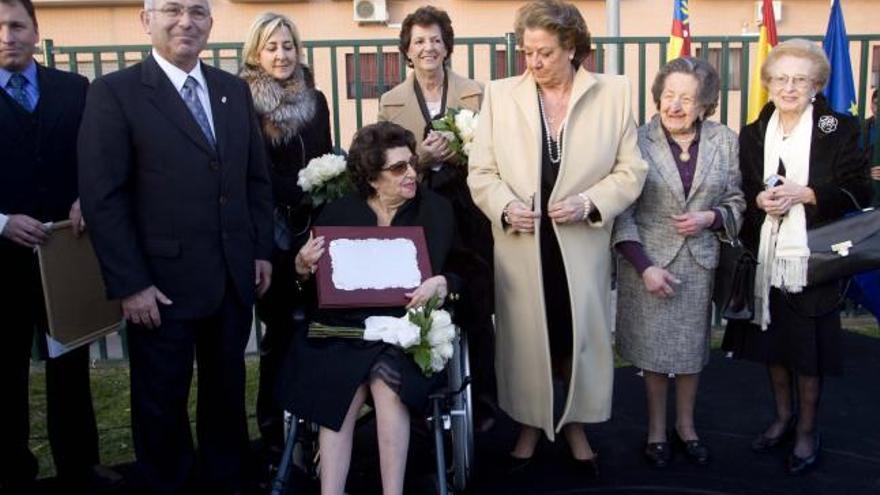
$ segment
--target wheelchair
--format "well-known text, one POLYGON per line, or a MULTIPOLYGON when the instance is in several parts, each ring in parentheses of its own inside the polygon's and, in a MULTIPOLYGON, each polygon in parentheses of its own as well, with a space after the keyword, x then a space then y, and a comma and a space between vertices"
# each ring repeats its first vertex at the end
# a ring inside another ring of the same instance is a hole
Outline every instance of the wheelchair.
MULTIPOLYGON (((470 382, 470 366, 467 334, 457 327, 457 334, 453 344, 454 352, 446 367, 447 385, 429 395, 430 409, 426 419, 433 433, 436 474, 437 478, 436 488, 438 495, 458 494, 466 492, 472 477, 475 451, 474 444, 473 400, 470 382), (447 443, 452 451, 447 453, 447 443)), ((295 457, 299 458, 299 463, 311 477, 316 478, 319 470, 317 432, 317 426, 285 412, 285 442, 280 464, 271 486, 271 495, 295 494, 293 487, 288 485, 295 457)))

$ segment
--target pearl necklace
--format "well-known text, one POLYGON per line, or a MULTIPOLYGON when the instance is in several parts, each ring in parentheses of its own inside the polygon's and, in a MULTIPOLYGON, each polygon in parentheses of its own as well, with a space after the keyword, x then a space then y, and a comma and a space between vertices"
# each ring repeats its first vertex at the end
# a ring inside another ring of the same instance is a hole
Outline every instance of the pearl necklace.
POLYGON ((542 91, 538 88, 539 107, 542 120, 546 129, 546 133, 545 140, 550 160, 553 165, 557 165, 561 162, 562 142, 562 137, 564 125, 564 121, 560 126, 557 133, 555 143, 550 136, 552 131, 551 122, 548 118, 544 109, 545 105, 542 94, 542 91), (555 152, 555 159, 554 156, 554 150, 555 152))

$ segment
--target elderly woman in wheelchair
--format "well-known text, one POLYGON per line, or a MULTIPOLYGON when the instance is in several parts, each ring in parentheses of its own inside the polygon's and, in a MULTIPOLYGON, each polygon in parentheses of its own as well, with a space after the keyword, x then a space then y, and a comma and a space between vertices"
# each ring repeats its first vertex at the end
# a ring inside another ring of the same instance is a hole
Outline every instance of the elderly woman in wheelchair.
MULTIPOLYGON (((299 329, 279 384, 279 395, 283 405, 294 415, 318 424, 321 458, 320 481, 322 494, 343 494, 350 463, 354 428, 360 410, 370 396, 375 410, 383 492, 387 494, 402 494, 410 430, 410 411, 420 413, 426 410, 429 394, 442 384, 443 372, 427 377, 412 358, 398 347, 378 341, 343 338, 309 338, 305 329, 299 329)), ((316 222, 315 226, 420 226, 424 229, 432 270, 436 275, 425 280, 414 290, 406 294, 409 303, 396 307, 314 309, 310 321, 324 328, 363 328, 365 319, 371 316, 403 316, 408 309, 419 307, 436 297, 441 301, 455 298, 461 278, 448 271, 455 234, 454 218, 450 204, 442 197, 418 186, 416 144, 412 133, 395 124, 384 122, 364 127, 355 135, 347 159, 347 168, 356 187, 356 192, 326 205, 316 222)), ((328 247, 323 237, 314 237, 296 254, 295 267, 304 290, 314 294, 313 276, 319 260, 328 247)))

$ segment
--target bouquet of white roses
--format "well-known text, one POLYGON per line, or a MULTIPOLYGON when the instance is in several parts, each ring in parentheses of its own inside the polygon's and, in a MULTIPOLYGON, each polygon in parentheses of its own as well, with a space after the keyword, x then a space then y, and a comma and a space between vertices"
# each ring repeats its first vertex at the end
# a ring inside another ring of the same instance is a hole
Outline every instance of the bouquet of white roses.
POLYGON ((447 310, 437 309, 440 300, 433 296, 424 307, 410 309, 403 317, 375 316, 365 318, 365 329, 353 328, 325 327, 314 323, 310 327, 308 337, 338 337, 359 338, 370 341, 379 341, 398 346, 411 355, 424 374, 429 377, 443 370, 454 351, 452 343, 457 333, 447 310))
POLYGON ((479 118, 479 114, 467 109, 459 109, 449 108, 445 116, 432 122, 432 128, 445 136, 449 142, 452 150, 456 152, 459 162, 466 164, 471 150, 479 118))
POLYGON ((354 186, 346 166, 345 156, 331 154, 326 154, 310 160, 306 167, 299 171, 297 184, 310 196, 313 205, 317 206, 341 197, 354 190, 354 186))

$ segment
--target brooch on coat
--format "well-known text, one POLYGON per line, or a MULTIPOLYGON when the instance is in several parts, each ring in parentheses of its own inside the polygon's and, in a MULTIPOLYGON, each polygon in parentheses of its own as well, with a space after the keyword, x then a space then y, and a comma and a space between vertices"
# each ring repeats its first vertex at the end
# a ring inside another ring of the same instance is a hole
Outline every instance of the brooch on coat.
POLYGON ((838 125, 838 119, 832 115, 824 115, 819 118, 818 123, 818 127, 823 133, 828 134, 832 133, 837 129, 838 125))

